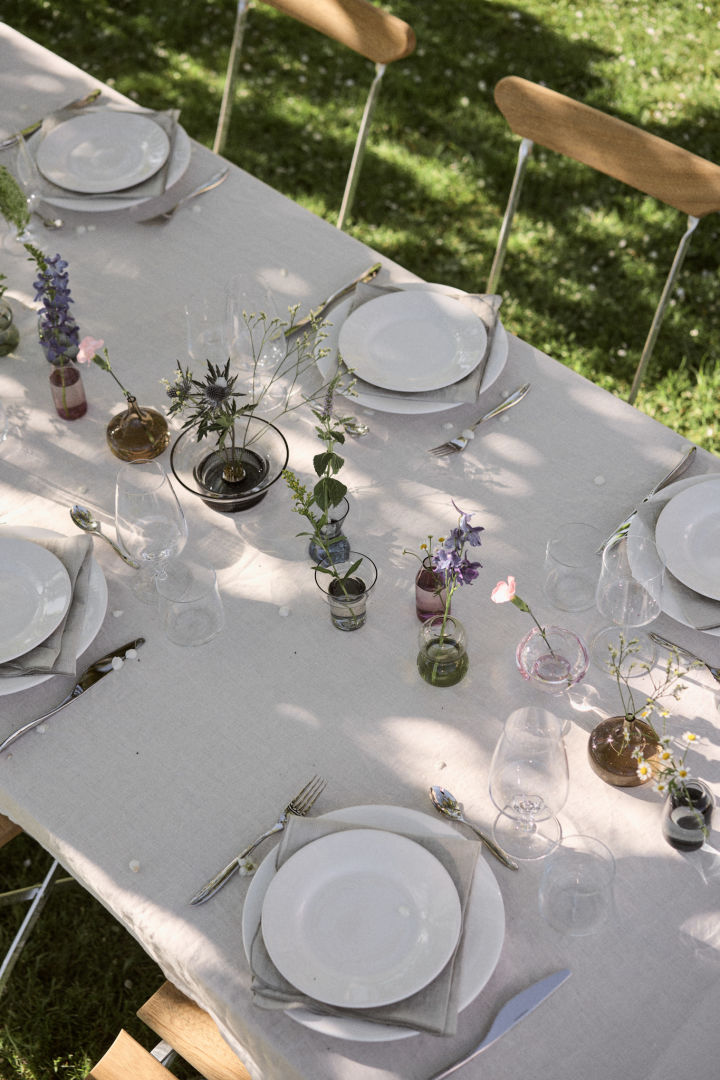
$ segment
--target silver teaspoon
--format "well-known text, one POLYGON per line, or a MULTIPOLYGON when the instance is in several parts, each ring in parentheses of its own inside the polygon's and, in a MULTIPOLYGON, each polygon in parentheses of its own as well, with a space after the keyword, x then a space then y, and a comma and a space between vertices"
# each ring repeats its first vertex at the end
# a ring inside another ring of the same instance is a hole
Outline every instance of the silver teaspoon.
POLYGON ((448 790, 438 786, 432 786, 429 790, 430 799, 437 810, 451 819, 462 823, 471 828, 487 848, 505 865, 511 869, 515 870, 519 868, 517 863, 511 858, 477 827, 463 816, 460 804, 448 790))
POLYGON ((93 516, 89 509, 77 504, 70 509, 70 516, 77 527, 86 532, 104 539, 123 560, 128 565, 135 569, 140 569, 139 564, 122 551, 120 548, 112 539, 102 532, 101 525, 93 516))

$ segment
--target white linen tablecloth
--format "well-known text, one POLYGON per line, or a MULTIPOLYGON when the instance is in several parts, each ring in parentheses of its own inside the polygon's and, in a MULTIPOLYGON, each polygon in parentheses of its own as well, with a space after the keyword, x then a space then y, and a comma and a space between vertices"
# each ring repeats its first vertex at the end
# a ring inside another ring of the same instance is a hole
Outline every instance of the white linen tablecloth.
MULTIPOLYGON (((344 447, 350 511, 346 526, 353 547, 371 555, 380 569, 365 628, 350 634, 332 628, 282 481, 257 508, 234 516, 219 515, 179 491, 195 552, 216 567, 227 615, 226 631, 209 645, 185 650, 166 641, 156 611, 137 602, 129 588, 132 573, 101 541, 94 552, 108 579, 109 610, 86 661, 140 634, 148 639, 138 656, 0 758, 0 808, 33 835, 133 934, 173 982, 210 1012, 255 1079, 285 1080, 423 1080, 479 1043, 498 1008, 516 992, 555 969, 571 967, 572 980, 461 1074, 469 1078, 563 1080, 716 1079, 718 1043, 714 1020, 720 1008, 720 859, 712 850, 683 857, 660 835, 661 800, 648 789, 613 790, 592 773, 585 754, 589 730, 619 705, 610 679, 594 671, 568 697, 538 699, 515 669, 514 650, 531 623, 513 607, 492 605, 490 589, 510 573, 537 615, 590 636, 604 622, 595 611, 570 616, 552 609, 541 593, 544 545, 560 522, 587 521, 607 533, 682 455, 682 438, 512 336, 507 367, 479 404, 423 416, 372 413, 349 404, 371 432, 344 447), (249 971, 240 940, 240 917, 249 879, 237 876, 206 906, 189 907, 188 896, 261 830, 315 772, 329 780, 316 810, 388 802, 432 813, 427 787, 440 782, 463 800, 468 816, 489 826, 495 813, 488 794, 488 765, 504 719, 515 707, 541 703, 569 722, 570 795, 561 815, 564 831, 592 834, 608 844, 617 859, 616 910, 605 930, 588 938, 563 938, 542 921, 536 905, 541 862, 514 873, 491 860, 506 906, 507 930, 500 960, 485 989, 459 1017, 458 1035, 369 1044, 329 1038, 252 1004, 249 971), (467 627, 471 663, 468 678, 452 689, 432 689, 416 673, 415 562, 401 551, 454 527, 452 499, 484 527, 480 579, 455 597, 454 611, 467 627), (437 461, 425 452, 527 380, 533 387, 524 401, 481 431, 462 456, 437 461)), ((235 272, 267 270, 301 312, 376 260, 375 253, 234 167, 227 182, 162 225, 132 223, 129 213, 62 213, 67 225, 44 239, 67 260, 80 333, 105 338, 115 371, 142 404, 163 407, 161 382, 186 355, 183 301, 198 294, 221 298, 226 280, 235 272)), ((105 445, 106 420, 124 406, 111 377, 96 368, 83 371, 89 404, 87 416, 71 424, 56 417, 29 307, 18 354, 0 362, 0 396, 10 416, 10 436, 0 449, 0 524, 73 532, 67 509, 77 500, 91 507, 111 533, 116 462, 105 445)), ((93 79, 0 25, 0 136, 87 91, 93 79)), ((717 686, 706 672, 693 672, 671 721, 674 732, 692 728, 703 740, 689 758, 692 770, 720 791, 717 686)), ((0 739, 65 696, 69 679, 56 678, 0 701, 0 739)), ((290 445, 290 465, 306 481, 319 448, 309 411, 280 421, 290 445)), ((32 267, 4 243, 0 258, 13 297, 30 302, 32 267)), ((658 631, 720 662, 720 641, 662 618, 658 631)), ((176 195, 215 170, 216 158, 198 145, 176 195)), ((400 281, 412 276, 386 259, 380 281, 400 281)), ((700 451, 699 470, 717 471, 717 459, 700 451)), ((709 844, 720 849, 720 813, 709 844)))

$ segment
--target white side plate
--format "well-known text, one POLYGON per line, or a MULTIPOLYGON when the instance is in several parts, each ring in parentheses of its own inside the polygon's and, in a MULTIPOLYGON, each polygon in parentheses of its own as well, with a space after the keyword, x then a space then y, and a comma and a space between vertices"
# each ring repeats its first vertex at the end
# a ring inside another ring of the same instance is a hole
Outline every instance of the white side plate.
POLYGON ((43 547, 28 540, 9 537, 3 534, 0 541, 0 662, 8 661, 23 655, 46 639, 59 624, 68 609, 71 597, 71 584, 67 571, 59 558, 43 547))
MULTIPOLYGON (((96 560, 92 557, 90 566, 89 587, 89 596, 78 644, 78 657, 87 649, 97 635, 102 625, 107 607, 108 594, 106 581, 103 572, 96 560)), ((54 677, 51 673, 47 675, 25 676, 0 679, 0 696, 8 695, 33 687, 54 677)), ((54 531, 36 527, 3 527, 2 535, 30 539, 56 537, 63 535, 54 531)))
POLYGON ((693 486, 674 496, 660 513, 656 526, 656 541, 668 569, 685 585, 704 596, 720 601, 720 478, 714 478, 693 486))
POLYGON ((339 330, 339 349, 344 361, 362 379, 380 388, 408 392, 432 391, 453 384, 472 372, 483 358, 487 344, 487 331, 481 319, 456 298, 427 290, 396 292, 376 297, 352 312, 339 330))
POLYGON ((164 129, 150 117, 144 115, 110 110, 101 110, 85 115, 79 115, 63 122, 48 133, 38 147, 36 161, 39 170, 51 182, 70 191, 89 194, 121 191, 149 179, 160 169, 167 159, 170 149, 170 141, 164 129))
POLYGON ((279 972, 296 988, 319 1001, 342 1007, 367 1008, 389 1004, 407 997, 428 985, 446 965, 458 942, 461 926, 460 900, 450 875, 434 855, 409 838, 377 830, 360 829, 326 835, 300 849, 277 871, 266 892, 261 913, 264 943, 279 972))
MULTIPOLYGON (((481 856, 477 861, 470 898, 465 911, 458 999, 460 1009, 467 1007, 479 994, 493 973, 501 953, 505 930, 504 904, 497 882, 488 864, 481 856)), ((441 818, 403 807, 379 805, 369 805, 344 808, 322 815, 330 820, 421 835, 458 836, 455 827, 441 818)), ((353 1018, 326 1016, 303 1009, 291 1009, 285 1015, 322 1035, 362 1042, 380 1042, 400 1040, 418 1034, 411 1030, 353 1018)), ((251 880, 242 913, 242 937, 244 950, 249 959, 253 939, 260 925, 263 900, 268 887, 276 872, 275 863, 275 849, 268 853, 251 880)))

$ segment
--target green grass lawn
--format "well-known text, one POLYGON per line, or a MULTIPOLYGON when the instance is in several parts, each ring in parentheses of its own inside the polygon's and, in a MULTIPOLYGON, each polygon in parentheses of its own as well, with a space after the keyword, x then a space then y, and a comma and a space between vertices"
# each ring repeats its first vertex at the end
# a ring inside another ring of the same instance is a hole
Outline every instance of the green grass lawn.
MULTIPOLYGON (((523 75, 645 128, 720 163, 720 12, 712 2, 646 0, 518 0, 513 4, 479 0, 389 0, 383 6, 411 22, 419 42, 415 54, 387 69, 349 232, 426 279, 477 291, 485 286, 514 165, 517 142, 493 102, 493 87, 504 74, 523 75)), ((530 168, 502 280, 506 327, 613 392, 626 396, 670 261, 686 222, 683 216, 580 166, 538 149, 530 168)), ((249 17, 227 157, 320 215, 335 221, 372 64, 260 4, 249 17)), ((2 1003, 0 1026, 0 1080, 79 1079, 122 1024, 131 1027, 134 1009, 160 982, 160 973, 107 914, 73 885, 55 895, 2 1003)), ((149 107, 178 107, 189 134, 212 145, 236 5, 194 0, 87 0, 73 6, 49 0, 3 0, 2 17, 10 24, 149 107)), ((712 216, 698 228, 637 406, 713 452, 720 450, 718 353, 720 349, 717 217, 712 216)), ((18 839, 23 854, 2 856, 9 880, 32 872, 21 865, 31 843, 18 839)), ((0 935, 7 940, 15 914, 0 910, 0 935)))

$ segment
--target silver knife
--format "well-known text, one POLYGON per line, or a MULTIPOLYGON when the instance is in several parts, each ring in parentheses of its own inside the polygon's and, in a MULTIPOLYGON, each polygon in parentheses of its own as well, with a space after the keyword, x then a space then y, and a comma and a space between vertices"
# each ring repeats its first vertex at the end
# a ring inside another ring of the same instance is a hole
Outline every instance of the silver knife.
POLYGON ((354 290, 359 284, 371 281, 378 273, 382 267, 382 263, 376 263, 356 279, 334 292, 315 308, 304 318, 290 326, 285 330, 285 335, 289 337, 300 331, 308 328, 336 302, 354 290))
POLYGON ((499 1012, 482 1042, 469 1054, 445 1070, 432 1076, 429 1080, 443 1080, 475 1057, 498 1039, 532 1011, 569 978, 571 974, 570 969, 564 969, 541 980, 513 997, 499 1012))
MULTIPOLYGON (((26 138, 33 134, 41 128, 47 116, 39 120, 16 132, 0 141, 0 149, 3 149, 11 145, 21 137, 26 138)), ((72 101, 67 105, 60 108, 66 109, 81 109, 91 104, 100 96, 101 90, 99 88, 92 91, 83 98, 72 101)))
POLYGON ((0 745, 0 753, 5 750, 20 737, 54 715, 110 672, 113 668, 112 662, 115 657, 123 658, 128 650, 139 648, 145 642, 145 638, 140 637, 114 650, 110 653, 96 661, 85 670, 69 694, 58 705, 42 716, 27 723, 8 736, 0 745))
MULTIPOLYGON (((676 466, 665 476, 659 482, 645 497, 640 505, 646 502, 661 490, 684 474, 691 464, 698 448, 693 445, 676 466)), ((637 513, 637 509, 634 509, 623 522, 619 524, 613 532, 597 550, 600 555, 610 543, 626 535, 633 519, 637 513)))

